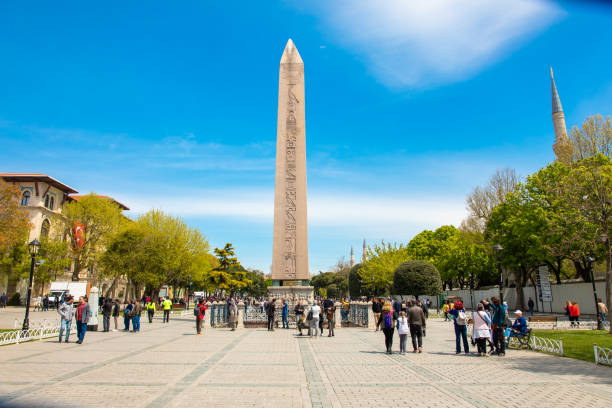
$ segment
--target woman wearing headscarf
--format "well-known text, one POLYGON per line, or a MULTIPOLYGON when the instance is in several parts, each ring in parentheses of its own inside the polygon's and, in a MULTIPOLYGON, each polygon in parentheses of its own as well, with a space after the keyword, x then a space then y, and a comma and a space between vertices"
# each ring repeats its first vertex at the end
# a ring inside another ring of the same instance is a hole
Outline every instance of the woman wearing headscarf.
POLYGON ((476 343, 479 355, 482 356, 487 356, 486 349, 487 341, 490 337, 490 332, 491 320, 489 316, 485 311, 482 303, 477 304, 477 311, 472 313, 473 326, 473 330, 472 337, 476 343))

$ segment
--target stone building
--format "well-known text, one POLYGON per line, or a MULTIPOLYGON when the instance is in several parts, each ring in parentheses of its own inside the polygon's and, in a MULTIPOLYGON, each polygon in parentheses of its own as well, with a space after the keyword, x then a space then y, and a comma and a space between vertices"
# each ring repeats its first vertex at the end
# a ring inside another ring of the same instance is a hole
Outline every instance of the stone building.
MULTIPOLYGON (((45 174, 27 173, 0 173, 0 177, 6 182, 18 186, 21 192, 20 205, 26 212, 31 224, 28 242, 34 239, 41 240, 45 238, 65 239, 65 228, 62 217, 62 208, 64 203, 79 199, 78 191, 67 185, 45 174)), ((6 293, 9 299, 14 293, 18 293, 23 301, 27 294, 27 280, 15 274, 0 273, 0 293, 6 293)), ((34 282, 33 296, 48 291, 49 284, 42 287, 34 282)), ((64 274, 57 277, 57 281, 70 281, 72 276, 71 269, 67 269, 64 274)), ((110 287, 110 283, 105 281, 92 281, 92 285, 99 285, 104 293, 104 287, 110 287)), ((84 269, 80 275, 81 279, 90 281, 90 270, 84 269)), ((114 201, 123 210, 130 210, 127 206, 107 196, 100 196, 114 201)), ((122 280, 118 286, 120 293, 125 289, 126 283, 122 280)))

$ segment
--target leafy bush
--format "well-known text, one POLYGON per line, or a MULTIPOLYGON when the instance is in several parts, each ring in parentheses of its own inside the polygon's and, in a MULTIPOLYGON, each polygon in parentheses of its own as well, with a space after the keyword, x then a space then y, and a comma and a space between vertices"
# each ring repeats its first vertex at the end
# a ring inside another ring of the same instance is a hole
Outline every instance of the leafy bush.
POLYGON ((14 293, 9 299, 7 303, 8 305, 13 306, 19 306, 21 305, 20 294, 18 293, 14 293))
POLYGON ((402 263, 396 268, 393 279, 393 293, 399 295, 410 295, 414 296, 425 295, 438 295, 442 293, 442 284, 439 272, 434 265, 428 262, 420 260, 414 260, 402 263))

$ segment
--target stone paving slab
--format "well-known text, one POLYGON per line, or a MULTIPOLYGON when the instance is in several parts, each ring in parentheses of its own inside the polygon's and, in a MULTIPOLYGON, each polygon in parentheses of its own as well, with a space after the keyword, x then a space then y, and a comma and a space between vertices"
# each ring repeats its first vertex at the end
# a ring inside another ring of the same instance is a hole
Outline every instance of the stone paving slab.
MULTIPOLYGON (((453 325, 438 320, 429 322, 424 354, 388 355, 384 353, 384 338, 380 332, 358 328, 336 329, 336 336, 313 339, 297 336, 296 331, 278 329, 271 333, 264 329, 206 329, 202 336, 195 335, 194 321, 187 319, 176 319, 168 323, 143 323, 141 333, 109 332, 88 332, 84 344, 60 344, 54 339, 0 347, 0 407, 115 407, 175 407, 216 406, 249 407, 360 407, 409 405, 423 407, 612 407, 612 368, 598 366, 585 362, 526 351, 509 351, 505 358, 455 355, 453 325)), ((394 350, 399 346, 396 335, 394 350)))

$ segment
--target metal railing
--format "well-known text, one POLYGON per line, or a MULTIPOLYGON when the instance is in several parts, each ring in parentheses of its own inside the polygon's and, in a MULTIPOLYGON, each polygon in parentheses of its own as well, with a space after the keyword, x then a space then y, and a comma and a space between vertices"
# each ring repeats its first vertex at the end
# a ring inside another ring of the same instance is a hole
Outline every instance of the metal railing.
POLYGON ((558 340, 531 335, 529 345, 532 350, 535 350, 545 352, 562 356, 564 355, 563 343, 561 339, 558 340))
POLYGON ((0 345, 17 344, 24 342, 35 340, 39 340, 44 338, 55 337, 59 335, 60 327, 59 320, 53 324, 48 326, 41 326, 24 330, 19 329, 0 333, 0 345))
POLYGON ((368 327, 368 323, 369 304, 351 303, 348 313, 346 313, 341 309, 341 315, 342 325, 349 326, 368 327))
POLYGON ((595 364, 599 364, 612 365, 612 349, 598 346, 596 344, 593 346, 594 350, 594 356, 595 364))

